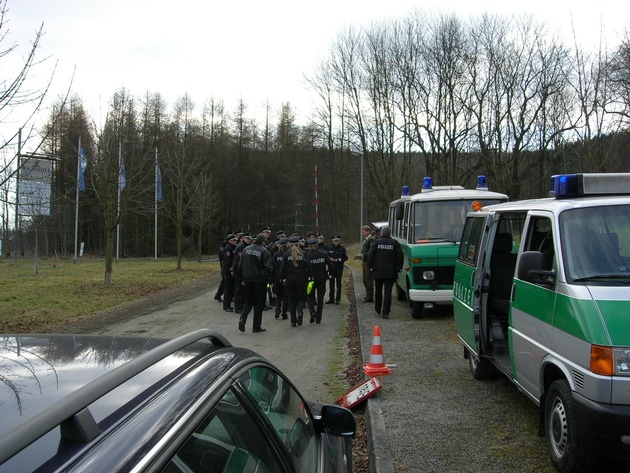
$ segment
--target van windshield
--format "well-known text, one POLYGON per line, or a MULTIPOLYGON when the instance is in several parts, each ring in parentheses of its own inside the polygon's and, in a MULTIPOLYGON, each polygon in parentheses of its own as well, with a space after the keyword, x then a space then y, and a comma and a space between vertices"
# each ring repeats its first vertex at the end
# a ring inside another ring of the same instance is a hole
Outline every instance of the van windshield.
MULTIPOLYGON (((412 238, 411 242, 418 243, 437 240, 444 240, 456 242, 460 241, 467 213, 472 210, 472 202, 480 199, 468 200, 432 201, 423 201, 414 203, 413 225, 412 238)), ((499 200, 483 200, 483 206, 490 205, 499 203, 499 200)))
POLYGON ((625 284, 630 282, 630 205, 617 205, 574 209, 563 212, 559 217, 562 251, 565 270, 568 279, 575 282, 598 281, 605 283, 618 281, 625 284))

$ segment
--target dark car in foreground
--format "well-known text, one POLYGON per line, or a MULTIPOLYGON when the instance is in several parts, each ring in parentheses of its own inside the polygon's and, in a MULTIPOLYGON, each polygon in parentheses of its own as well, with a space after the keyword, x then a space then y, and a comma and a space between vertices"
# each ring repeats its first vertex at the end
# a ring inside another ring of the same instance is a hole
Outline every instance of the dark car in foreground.
POLYGON ((247 349, 234 347, 222 336, 207 330, 200 330, 172 340, 80 335, 0 335, 0 472, 59 471, 268 472, 339 472, 352 470, 351 438, 356 430, 354 415, 340 406, 307 403, 290 381, 266 359, 247 349))

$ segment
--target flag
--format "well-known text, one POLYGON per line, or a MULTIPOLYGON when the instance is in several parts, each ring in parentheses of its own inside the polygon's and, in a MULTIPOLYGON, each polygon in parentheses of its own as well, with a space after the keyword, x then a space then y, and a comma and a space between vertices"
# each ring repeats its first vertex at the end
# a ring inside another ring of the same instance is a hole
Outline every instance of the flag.
POLYGON ((126 185, 126 173, 125 169, 124 162, 121 157, 120 161, 119 178, 119 183, 118 181, 119 186, 119 190, 122 191, 125 189, 126 185))
POLYGON ((85 184, 84 175, 87 165, 87 158, 84 150, 81 146, 79 149, 79 179, 78 186, 80 191, 85 191, 85 184))
POLYGON ((161 173, 160 171, 159 164, 156 163, 156 200, 161 202, 162 200, 162 190, 161 173))

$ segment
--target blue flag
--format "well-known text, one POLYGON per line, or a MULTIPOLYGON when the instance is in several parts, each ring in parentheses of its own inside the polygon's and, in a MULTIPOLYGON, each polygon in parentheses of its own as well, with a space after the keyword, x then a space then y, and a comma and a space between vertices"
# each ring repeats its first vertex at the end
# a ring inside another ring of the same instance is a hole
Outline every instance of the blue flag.
POLYGON ((80 146, 79 153, 79 179, 78 186, 80 191, 85 191, 85 183, 84 176, 85 170, 87 166, 87 158, 84 149, 80 146))
POLYGON ((124 162, 121 157, 120 163, 119 176, 119 190, 122 191, 125 189, 126 185, 126 173, 125 169, 124 162))
POLYGON ((161 174, 159 166, 159 164, 156 164, 156 197, 157 201, 162 201, 162 189, 161 174))

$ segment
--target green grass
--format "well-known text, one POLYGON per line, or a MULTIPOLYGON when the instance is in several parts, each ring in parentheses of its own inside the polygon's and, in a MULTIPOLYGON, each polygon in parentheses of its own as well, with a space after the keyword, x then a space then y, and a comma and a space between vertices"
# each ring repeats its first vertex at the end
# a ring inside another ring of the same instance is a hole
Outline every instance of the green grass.
POLYGON ((11 259, 0 259, 0 333, 46 332, 88 315, 98 313, 184 283, 218 273, 218 263, 183 262, 183 270, 177 271, 175 259, 130 259, 120 260, 113 265, 113 283, 111 287, 105 285, 105 259, 87 259, 77 263, 70 260, 60 261, 39 259, 36 275, 33 260, 21 260, 16 263, 11 259))

